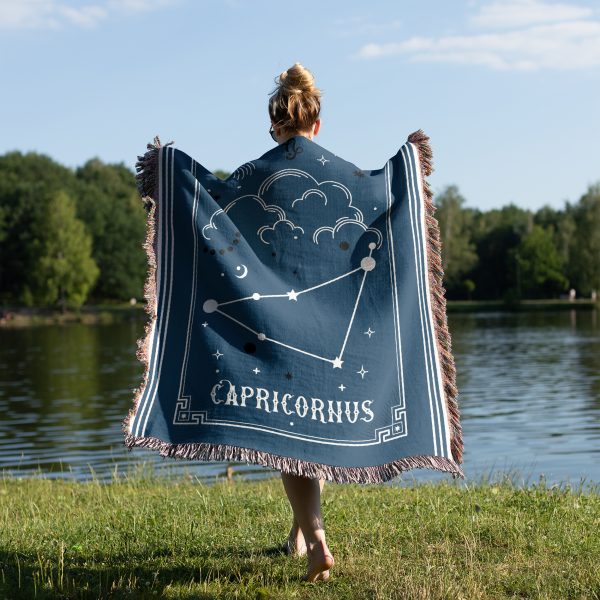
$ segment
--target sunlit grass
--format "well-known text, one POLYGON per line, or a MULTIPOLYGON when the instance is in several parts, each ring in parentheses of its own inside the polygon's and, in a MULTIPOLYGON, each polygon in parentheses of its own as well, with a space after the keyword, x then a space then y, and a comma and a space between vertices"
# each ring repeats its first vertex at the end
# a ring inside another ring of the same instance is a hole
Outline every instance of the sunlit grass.
POLYGON ((291 525, 291 510, 279 478, 250 481, 220 479, 213 485, 192 476, 167 477, 144 468, 125 476, 114 476, 112 482, 5 478, 0 481, 0 598, 58 597, 63 598, 145 597, 176 598, 352 598, 360 599, 421 598, 600 598, 600 488, 596 485, 548 485, 542 480, 528 487, 515 485, 515 474, 469 483, 450 480, 439 483, 368 486, 325 484, 322 501, 328 541, 336 560, 329 582, 314 584, 300 583, 306 560, 284 556, 278 549, 291 525))

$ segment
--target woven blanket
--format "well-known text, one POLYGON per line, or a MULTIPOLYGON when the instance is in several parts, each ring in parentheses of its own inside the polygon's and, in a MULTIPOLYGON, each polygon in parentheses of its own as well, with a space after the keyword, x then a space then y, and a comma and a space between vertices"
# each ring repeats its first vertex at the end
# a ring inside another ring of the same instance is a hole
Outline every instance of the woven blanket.
POLYGON ((242 462, 337 482, 380 483, 414 467, 438 469, 462 477, 462 442, 451 340, 447 325, 439 231, 432 194, 425 177, 432 171, 429 138, 419 129, 380 169, 364 170, 308 138, 297 135, 237 168, 227 179, 221 179, 185 152, 156 138, 136 164, 138 186, 147 211, 146 250, 149 264, 144 294, 149 318, 135 354, 145 366, 142 384, 134 392, 133 406, 122 423, 126 447, 140 446, 158 450, 162 456, 200 460, 242 462))

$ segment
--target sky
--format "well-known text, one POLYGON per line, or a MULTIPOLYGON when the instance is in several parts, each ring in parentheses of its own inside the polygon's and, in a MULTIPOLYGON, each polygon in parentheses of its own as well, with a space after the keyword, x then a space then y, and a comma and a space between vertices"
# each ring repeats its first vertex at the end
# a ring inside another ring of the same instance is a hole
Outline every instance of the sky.
POLYGON ((321 130, 313 141, 363 169, 380 169, 413 131, 423 129, 430 138, 435 172, 428 178, 435 194, 455 184, 466 201, 464 206, 486 210, 512 204, 535 210, 546 204, 560 210, 566 201, 575 203, 591 184, 600 182, 600 5, 597 1, 484 0, 343 0, 288 2, 261 0, 0 0, 0 155, 12 150, 43 152, 64 165, 76 167, 94 157, 132 167, 155 135, 188 153, 207 168, 230 171, 272 149, 267 104, 277 76, 297 61, 311 70, 322 93, 321 130))

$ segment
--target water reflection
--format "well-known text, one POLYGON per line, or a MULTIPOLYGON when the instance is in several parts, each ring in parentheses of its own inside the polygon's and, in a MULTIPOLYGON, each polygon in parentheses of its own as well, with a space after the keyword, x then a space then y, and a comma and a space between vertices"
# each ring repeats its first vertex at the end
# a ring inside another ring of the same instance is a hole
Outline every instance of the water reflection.
MULTIPOLYGON (((597 310, 573 310, 520 313, 449 313, 449 324, 457 370, 457 381, 465 446, 463 469, 471 480, 498 471, 517 470, 526 481, 536 481, 542 473, 549 482, 578 484, 582 479, 600 482, 600 340, 597 310)), ((225 471, 226 464, 167 459, 150 450, 137 448, 130 452, 124 447, 120 423, 130 407, 134 390, 141 381, 143 367, 135 357, 136 340, 143 334, 142 320, 112 325, 43 326, 18 329, 0 329, 0 467, 11 474, 88 479, 95 476, 103 480, 130 472, 146 462, 156 471, 176 475, 186 472, 209 481, 225 471)), ((236 470, 250 477, 279 476, 277 471, 254 465, 236 465, 236 470)), ((450 476, 426 470, 413 470, 401 477, 406 481, 436 480, 450 476)))

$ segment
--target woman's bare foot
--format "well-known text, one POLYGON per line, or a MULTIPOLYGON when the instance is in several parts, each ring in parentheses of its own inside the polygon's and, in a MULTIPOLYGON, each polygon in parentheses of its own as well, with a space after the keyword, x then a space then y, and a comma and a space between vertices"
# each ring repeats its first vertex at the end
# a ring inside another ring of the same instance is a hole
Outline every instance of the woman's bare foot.
POLYGON ((329 570, 334 564, 334 559, 325 542, 321 540, 307 545, 308 565, 307 573, 302 577, 302 581, 311 582, 319 580, 327 580, 329 577, 329 570))
POLYGON ((306 544, 301 528, 294 524, 292 527, 286 540, 283 544, 283 548, 287 555, 301 556, 305 556, 307 552, 306 544))

